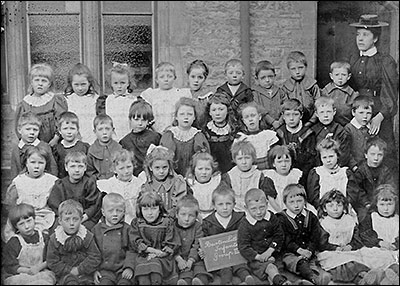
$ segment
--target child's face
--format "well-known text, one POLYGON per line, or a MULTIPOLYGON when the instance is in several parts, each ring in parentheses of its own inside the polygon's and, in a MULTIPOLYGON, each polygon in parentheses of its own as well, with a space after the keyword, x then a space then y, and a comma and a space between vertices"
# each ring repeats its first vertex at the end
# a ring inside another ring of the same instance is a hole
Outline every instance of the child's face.
POLYGON ((63 229, 66 234, 71 235, 77 233, 81 224, 82 218, 83 217, 79 215, 78 211, 74 211, 68 214, 62 214, 59 218, 59 222, 63 229))
POLYGON ((30 144, 34 142, 38 137, 38 136, 40 129, 38 125, 34 124, 30 124, 28 123, 19 128, 18 129, 19 134, 20 133, 22 141, 27 144, 30 144))
POLYGON ((133 134, 134 133, 139 133, 146 129, 148 125, 149 121, 141 117, 139 117, 135 116, 130 119, 130 122, 133 134))
POLYGON ((296 110, 285 110, 283 113, 283 119, 287 127, 288 126, 290 128, 297 128, 299 125, 302 117, 302 113, 300 111, 296 110))
POLYGON ((124 74, 113 72, 111 74, 111 86, 114 93, 118 95, 124 95, 126 92, 129 85, 129 79, 127 74, 124 74))
POLYGON ((242 110, 242 118, 243 122, 249 131, 258 131, 259 129, 259 124, 261 119, 261 115, 258 111, 256 107, 250 106, 248 106, 242 110))
POLYGON ((300 81, 304 78, 306 71, 306 67, 303 63, 299 62, 291 62, 288 66, 289 71, 292 78, 296 81, 300 81))
POLYGON ((333 120, 336 112, 333 107, 333 106, 325 104, 326 105, 318 106, 316 110, 316 115, 321 123, 324 125, 329 125, 333 120))
POLYGON ((299 195, 293 195, 291 196, 289 195, 286 200, 286 202, 285 204, 288 210, 297 215, 298 214, 304 209, 306 203, 304 197, 299 195))
POLYGON ((104 214, 106 224, 110 226, 120 223, 125 214, 125 208, 124 203, 106 202, 107 203, 103 204, 102 211, 103 216, 104 214))
POLYGON ((32 236, 34 233, 35 224, 35 220, 32 216, 28 218, 21 218, 16 224, 16 228, 21 235, 26 236, 32 236))
POLYGON ((345 85, 350 78, 351 76, 348 71, 347 68, 342 67, 340 68, 333 68, 332 72, 329 75, 335 85, 341 87, 345 85))
POLYGON ((114 129, 110 123, 101 123, 97 125, 94 131, 97 138, 100 142, 100 143, 107 144, 112 138, 112 136, 114 129))
POLYGON ((78 134, 79 131, 77 125, 74 123, 65 121, 61 123, 60 130, 59 130, 62 137, 66 142, 73 142, 77 138, 78 134))
POLYGON ((362 126, 366 126, 370 121, 372 116, 372 107, 363 107, 361 106, 356 109, 357 110, 352 110, 352 114, 357 122, 362 126))
POLYGON ((243 67, 240 65, 236 65, 232 66, 228 66, 225 73, 227 78, 228 83, 231 85, 237 85, 241 83, 243 79, 244 75, 243 67))
POLYGON ((284 156, 279 157, 275 157, 273 164, 273 166, 278 174, 285 176, 288 175, 291 169, 291 167, 292 161, 290 156, 282 155, 284 156))
POLYGON ((245 172, 249 171, 252 167, 253 163, 253 157, 249 154, 243 154, 242 151, 239 151, 237 155, 235 157, 235 162, 240 171, 245 172))
POLYGON ((384 217, 390 217, 395 211, 395 201, 393 200, 386 200, 378 199, 377 204, 377 209, 378 213, 384 217))
POLYGON ((72 88, 74 92, 75 93, 79 96, 83 96, 84 95, 88 92, 89 88, 89 82, 86 75, 73 75, 71 85, 72 83, 72 88))
POLYGON ((210 109, 209 113, 212 119, 215 124, 223 125, 225 124, 228 112, 228 110, 227 106, 221 103, 213 103, 210 105, 210 109))
POLYGON ((84 175, 87 168, 86 164, 82 162, 70 161, 69 162, 65 164, 65 168, 69 176, 70 181, 73 182, 78 182, 84 175))
POLYGON ((28 176, 32 178, 37 178, 43 175, 46 165, 46 161, 44 157, 36 153, 33 153, 28 159, 27 157, 26 165, 28 176))
POLYGON ((324 210, 328 215, 329 216, 336 219, 339 218, 340 218, 344 211, 344 206, 342 202, 335 201, 331 201, 331 202, 326 203, 324 207, 323 208, 324 210))
POLYGON ((384 151, 382 150, 377 146, 371 146, 367 151, 367 152, 365 155, 366 161, 367 159, 367 164, 370 168, 371 167, 375 168, 380 166, 383 160, 384 156, 384 151))
POLYGON ((338 158, 336 151, 332 149, 327 149, 329 150, 323 150, 320 152, 320 156, 323 166, 324 166, 329 169, 333 169, 335 168, 337 164, 338 158))
POLYGON ((196 180, 200 183, 206 183, 210 181, 212 174, 212 169, 211 162, 208 160, 198 160, 194 169, 194 173, 196 180))
POLYGON ((173 72, 171 71, 160 71, 157 76, 156 79, 156 81, 158 85, 161 90, 168 90, 172 88, 175 80, 175 76, 173 72))
POLYGON ((127 182, 132 179, 134 168, 133 164, 131 160, 128 160, 124 161, 120 161, 115 165, 114 170, 117 176, 117 179, 124 182, 127 182))
POLYGON ((51 85, 51 84, 48 78, 47 77, 39 76, 33 76, 31 81, 31 85, 35 96, 40 96, 46 93, 49 89, 51 85))
POLYGON ((159 217, 160 211, 160 207, 158 206, 142 206, 141 208, 143 217, 148 223, 152 223, 153 222, 159 217))
POLYGON ((232 214, 235 204, 231 196, 227 195, 218 195, 215 197, 214 206, 216 213, 222 217, 226 218, 228 217, 232 214))
POLYGON ((256 79, 257 84, 267 89, 270 89, 273 85, 275 81, 275 73, 271 70, 261 70, 259 73, 257 78, 256 79))
POLYGON ((187 130, 191 128, 193 123, 195 119, 195 111, 193 107, 185 105, 181 105, 183 106, 180 106, 177 112, 176 119, 178 123, 178 127, 183 130, 187 130))
POLYGON ((198 68, 193 68, 190 72, 188 76, 189 86, 192 91, 196 91, 200 90, 204 82, 205 82, 204 69, 197 67, 198 68))
POLYGON ((266 214, 267 210, 267 204, 268 204, 265 198, 262 198, 257 201, 253 200, 248 201, 246 204, 246 208, 251 216, 252 217, 258 221, 259 221, 263 220, 266 214))
POLYGON ((149 169, 150 169, 154 177, 157 181, 162 181, 168 176, 169 172, 169 165, 167 160, 155 160, 149 169))
POLYGON ((184 228, 187 228, 191 226, 195 223, 197 216, 196 210, 190 207, 181 207, 177 213, 176 214, 177 221, 180 226, 184 228))

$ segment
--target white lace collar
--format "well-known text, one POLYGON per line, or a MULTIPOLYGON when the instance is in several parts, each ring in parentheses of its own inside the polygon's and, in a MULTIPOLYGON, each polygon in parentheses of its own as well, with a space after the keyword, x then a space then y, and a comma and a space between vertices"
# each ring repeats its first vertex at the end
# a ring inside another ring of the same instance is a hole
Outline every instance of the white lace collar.
MULTIPOLYGON (((63 229, 61 225, 60 225, 56 228, 55 232, 55 236, 57 241, 63 245, 68 238, 72 236, 67 234, 66 234, 63 229)), ((81 224, 78 231, 76 235, 84 240, 87 234, 87 230, 85 226, 81 224)))
POLYGON ((66 142, 63 138, 60 143, 65 147, 63 148, 70 148, 74 146, 78 143, 79 140, 77 139, 71 144, 66 142))
POLYGON ((303 126, 302 121, 300 121, 298 127, 294 128, 290 128, 290 127, 286 125, 286 128, 289 133, 294 134, 295 134, 300 131, 303 126))
POLYGON ((192 127, 188 130, 182 130, 178 128, 180 127, 174 126, 169 129, 173 134, 175 138, 176 139, 183 142, 186 142, 192 139, 197 133, 201 132, 201 131, 193 127, 192 127))
POLYGON ((207 123, 207 128, 215 133, 215 134, 220 135, 228 135, 231 131, 230 125, 228 123, 223 127, 219 127, 215 125, 214 121, 211 121, 207 123))
POLYGON ((34 96, 30 94, 26 95, 23 100, 30 105, 37 107, 42 106, 51 101, 54 96, 54 93, 50 92, 48 92, 40 96, 34 96))

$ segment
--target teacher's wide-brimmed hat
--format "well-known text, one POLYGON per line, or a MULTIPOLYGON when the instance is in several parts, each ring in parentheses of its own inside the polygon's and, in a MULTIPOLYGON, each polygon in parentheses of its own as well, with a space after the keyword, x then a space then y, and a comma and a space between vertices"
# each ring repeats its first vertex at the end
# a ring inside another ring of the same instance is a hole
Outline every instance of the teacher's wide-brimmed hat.
POLYGON ((350 26, 364 28, 371 28, 380 27, 389 26, 389 23, 378 21, 378 16, 373 14, 366 14, 360 16, 359 22, 355 23, 351 23, 350 26))

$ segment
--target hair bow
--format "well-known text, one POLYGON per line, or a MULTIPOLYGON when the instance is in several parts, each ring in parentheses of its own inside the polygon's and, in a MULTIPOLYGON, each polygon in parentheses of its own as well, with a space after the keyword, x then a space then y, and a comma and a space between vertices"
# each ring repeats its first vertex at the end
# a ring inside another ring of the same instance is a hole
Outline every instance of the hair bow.
POLYGON ((152 143, 152 145, 151 143, 147 150, 146 155, 150 155, 148 154, 152 153, 153 150, 159 149, 163 150, 168 151, 169 149, 165 147, 160 145, 158 146, 157 146, 152 143))
POLYGON ((112 60, 113 67, 120 66, 124 67, 128 67, 128 64, 126 63, 121 63, 113 61, 112 60))

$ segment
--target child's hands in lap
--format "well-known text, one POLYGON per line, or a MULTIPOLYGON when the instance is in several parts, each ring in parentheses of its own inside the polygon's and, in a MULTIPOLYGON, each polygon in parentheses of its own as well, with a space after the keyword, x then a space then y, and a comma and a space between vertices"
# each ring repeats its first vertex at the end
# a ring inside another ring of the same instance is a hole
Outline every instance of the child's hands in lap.
POLYGON ((200 248, 198 250, 199 257, 204 260, 205 256, 205 255, 204 251, 200 248))
POLYGON ((133 270, 129 268, 126 268, 122 273, 122 278, 129 280, 132 278, 133 274, 133 270))

